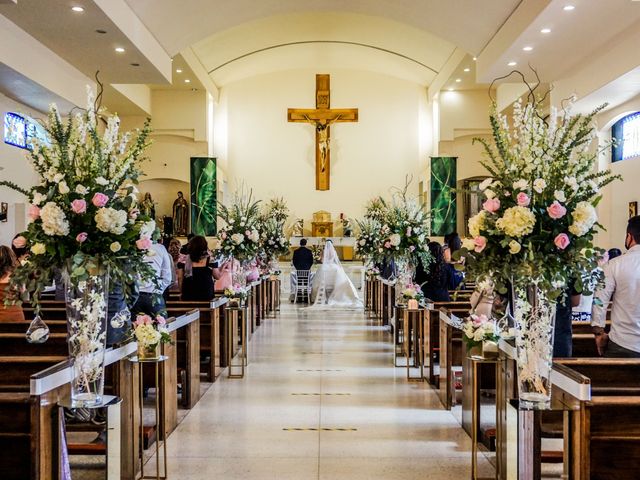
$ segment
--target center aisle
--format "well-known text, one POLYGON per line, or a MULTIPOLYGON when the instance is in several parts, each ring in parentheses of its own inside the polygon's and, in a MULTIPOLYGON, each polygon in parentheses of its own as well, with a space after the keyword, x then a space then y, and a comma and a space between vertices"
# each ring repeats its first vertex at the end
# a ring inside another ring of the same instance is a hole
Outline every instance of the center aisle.
POLYGON ((392 367, 392 351, 388 332, 364 317, 363 313, 307 312, 304 308, 282 303, 282 313, 276 319, 266 319, 250 341, 250 364, 244 380, 229 380, 224 376, 214 384, 169 438, 169 477, 179 479, 371 479, 464 479, 470 476, 470 440, 451 413, 443 410, 434 391, 427 384, 407 383, 404 369, 392 367))

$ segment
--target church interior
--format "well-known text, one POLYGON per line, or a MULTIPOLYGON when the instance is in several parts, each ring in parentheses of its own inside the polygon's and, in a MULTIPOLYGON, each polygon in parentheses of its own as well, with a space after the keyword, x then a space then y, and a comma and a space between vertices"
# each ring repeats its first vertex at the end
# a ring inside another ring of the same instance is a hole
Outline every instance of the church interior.
POLYGON ((640 470, 640 277, 639 245, 640 111, 640 0, 165 0, 0 0, 0 112, 3 122, 0 153, 0 475, 4 479, 394 479, 636 479, 640 470))

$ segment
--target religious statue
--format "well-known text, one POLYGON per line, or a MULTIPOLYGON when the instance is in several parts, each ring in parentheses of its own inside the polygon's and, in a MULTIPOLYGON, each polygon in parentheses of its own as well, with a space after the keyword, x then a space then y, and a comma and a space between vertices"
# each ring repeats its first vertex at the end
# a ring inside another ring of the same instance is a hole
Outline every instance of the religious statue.
POLYGON ((292 236, 297 237, 302 237, 304 233, 304 220, 302 219, 297 219, 293 226, 292 235, 292 236))
POLYGON ((174 233, 178 236, 186 236, 188 231, 188 210, 189 206, 181 191, 179 190, 177 199, 174 201, 172 213, 174 233))
POLYGON ((140 206, 141 213, 146 216, 154 220, 156 215, 155 208, 155 203, 152 198, 150 192, 146 192, 143 200, 140 206))

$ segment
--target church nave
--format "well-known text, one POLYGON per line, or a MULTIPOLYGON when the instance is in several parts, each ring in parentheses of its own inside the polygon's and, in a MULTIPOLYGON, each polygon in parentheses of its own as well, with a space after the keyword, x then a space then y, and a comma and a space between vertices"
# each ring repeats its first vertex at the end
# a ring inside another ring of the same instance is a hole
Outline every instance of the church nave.
POLYGON ((470 439, 452 413, 443 410, 434 390, 425 383, 407 383, 404 369, 392 367, 392 346, 388 330, 359 313, 333 312, 308 312, 305 308, 284 304, 278 318, 267 320, 251 338, 249 355, 250 363, 244 380, 227 379, 225 374, 208 391, 168 439, 170 476, 186 480, 218 478, 233 479, 452 479, 467 478, 470 473, 470 439))

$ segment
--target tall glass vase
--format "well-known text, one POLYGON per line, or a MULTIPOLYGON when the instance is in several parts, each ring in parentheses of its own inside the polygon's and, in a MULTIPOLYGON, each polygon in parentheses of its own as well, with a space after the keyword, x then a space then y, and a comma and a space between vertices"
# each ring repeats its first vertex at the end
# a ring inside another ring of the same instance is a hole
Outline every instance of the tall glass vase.
POLYGON ((415 276, 415 265, 411 261, 404 259, 400 259, 396 261, 397 273, 395 289, 396 297, 396 304, 400 304, 404 303, 402 292, 409 286, 413 284, 415 276))
POLYGON ((549 407, 551 395, 551 383, 550 379, 552 366, 554 330, 556 313, 556 302, 548 299, 544 292, 534 284, 524 286, 514 286, 514 315, 515 319, 519 397, 521 409, 544 409, 549 407))
POLYGON ((98 268, 96 274, 88 276, 85 280, 79 281, 71 279, 67 270, 64 275, 68 334, 69 334, 68 346, 73 375, 71 383, 71 399, 74 406, 79 407, 88 407, 98 405, 102 402, 104 387, 104 363, 106 346, 107 326, 107 301, 109 286, 109 275, 104 269, 98 268))

